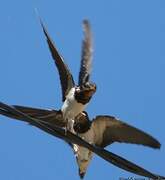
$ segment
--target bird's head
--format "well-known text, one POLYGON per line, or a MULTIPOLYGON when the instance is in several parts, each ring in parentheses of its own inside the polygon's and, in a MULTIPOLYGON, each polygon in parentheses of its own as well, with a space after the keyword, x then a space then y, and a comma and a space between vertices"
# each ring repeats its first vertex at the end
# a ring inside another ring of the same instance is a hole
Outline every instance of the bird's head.
POLYGON ((74 128, 75 132, 78 133, 84 133, 90 129, 91 125, 91 121, 89 119, 87 112, 84 111, 80 113, 75 117, 74 128))
POLYGON ((88 82, 76 88, 75 95, 75 96, 79 103, 80 102, 84 104, 88 103, 93 95, 96 91, 96 84, 94 83, 88 82))

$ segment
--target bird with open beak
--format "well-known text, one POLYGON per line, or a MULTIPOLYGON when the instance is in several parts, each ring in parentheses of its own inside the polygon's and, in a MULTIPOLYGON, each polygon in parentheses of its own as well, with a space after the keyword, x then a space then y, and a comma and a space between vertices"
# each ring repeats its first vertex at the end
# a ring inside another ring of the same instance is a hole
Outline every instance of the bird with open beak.
POLYGON ((56 65, 60 75, 61 84, 62 88, 62 99, 64 103, 63 104, 61 110, 64 118, 67 122, 67 124, 66 129, 72 131, 73 131, 73 124, 75 120, 75 117, 85 109, 88 103, 96 91, 96 84, 89 81, 91 71, 92 59, 92 38, 89 21, 85 20, 83 21, 84 31, 85 37, 82 44, 82 55, 80 68, 79 77, 79 82, 76 86, 72 75, 69 69, 65 63, 64 62, 62 57, 58 52, 53 42, 49 36, 46 29, 43 24, 41 20, 40 20, 44 33, 47 39, 48 45, 50 49, 51 53, 56 65))
MULTIPOLYGON (((123 169, 134 173, 140 175, 154 179, 165 178, 154 174, 119 156, 106 150, 103 148, 115 142, 126 143, 138 144, 146 146, 153 148, 160 148, 160 143, 156 139, 144 132, 117 119, 115 117, 102 115, 96 116, 91 122, 88 116, 87 112, 82 112, 75 116, 78 112, 74 114, 75 118, 71 117, 73 120, 71 127, 72 133, 68 131, 66 135, 62 128, 68 126, 67 118, 64 118, 64 112, 60 110, 48 110, 28 107, 22 106, 9 106, 5 104, 0 102, 0 114, 16 119, 30 123, 30 124, 39 128, 48 133, 63 139, 69 143, 73 149, 76 157, 79 168, 79 174, 82 179, 86 172, 88 166, 92 158, 93 152, 114 165, 123 169)), ((56 49, 45 28, 41 22, 48 44, 56 65, 59 72, 62 88, 63 96, 63 100, 67 99, 71 101, 70 108, 73 103, 72 98, 69 97, 76 97, 74 98, 83 104, 88 103, 93 94, 96 90, 96 86, 88 81, 89 79, 89 73, 86 72, 90 69, 86 68, 81 72, 79 76, 84 78, 79 78, 79 86, 75 86, 72 76, 69 70, 61 57, 56 49), (69 93, 72 94, 67 98, 67 96, 69 93)), ((84 58, 90 57, 89 48, 90 46, 87 40, 84 40, 83 44, 84 46, 83 50, 84 58)), ((89 33, 89 23, 85 20, 85 27, 89 33)), ((81 65, 81 69, 88 66, 89 61, 85 61, 87 63, 86 66, 81 65)), ((74 110, 77 106, 72 106, 74 110)), ((84 61, 81 61, 82 65, 84 61)), ((72 111, 71 107, 69 111, 72 111)))

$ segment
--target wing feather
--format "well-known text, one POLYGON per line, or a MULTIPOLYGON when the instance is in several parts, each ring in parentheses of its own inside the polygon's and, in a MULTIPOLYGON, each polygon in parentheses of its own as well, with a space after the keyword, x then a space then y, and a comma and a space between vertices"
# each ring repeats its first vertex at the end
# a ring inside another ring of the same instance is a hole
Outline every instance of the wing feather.
POLYGON ((92 55, 92 50, 93 52, 92 45, 92 37, 91 33, 90 26, 89 22, 86 20, 84 20, 83 23, 84 27, 84 31, 85 37, 82 44, 82 55, 80 68, 79 77, 79 85, 82 85, 89 81, 89 79, 91 71, 92 55))
POLYGON ((96 139, 95 137, 96 143, 96 144, 102 147, 104 147, 114 142, 121 142, 127 143, 140 144, 146 146, 148 146, 154 148, 160 148, 161 145, 160 144, 157 140, 150 135, 136 128, 121 121, 116 119, 115 117, 107 116, 97 116, 94 120, 92 124, 93 127, 95 131, 96 139))
POLYGON ((75 84, 71 73, 68 67, 64 62, 63 58, 61 56, 58 52, 58 50, 57 50, 55 45, 51 39, 43 23, 40 18, 40 21, 44 34, 46 37, 47 41, 52 57, 54 60, 55 64, 57 67, 59 73, 60 79, 62 90, 62 100, 64 101, 69 91, 74 85, 75 84))
POLYGON ((54 135, 52 136, 58 137, 66 141, 71 144, 72 143, 77 144, 81 146, 83 146, 87 148, 101 157, 108 162, 120 168, 133 173, 147 177, 155 179, 159 179, 160 178, 164 179, 165 177, 164 177, 157 175, 154 174, 135 164, 113 153, 101 148, 99 148, 90 144, 79 137, 68 131, 66 135, 66 133, 64 129, 59 127, 55 125, 51 125, 41 121, 39 119, 33 118, 15 108, 16 107, 6 105, 6 104, 0 102, 0 112, 2 111, 10 113, 20 118, 41 129, 49 134, 54 135))
MULTIPOLYGON (((50 110, 35 108, 28 107, 22 106, 13 105, 12 107, 16 110, 20 111, 25 114, 33 118, 35 118, 41 120, 43 122, 47 123, 51 125, 55 125, 61 127, 65 127, 66 125, 66 123, 63 118, 62 115, 61 111, 54 110, 50 110)), ((0 114, 7 116, 11 118, 12 118, 27 122, 26 121, 26 120, 21 117, 22 116, 17 116, 17 114, 13 113, 12 112, 7 110, 5 107, 0 104, 0 114)))

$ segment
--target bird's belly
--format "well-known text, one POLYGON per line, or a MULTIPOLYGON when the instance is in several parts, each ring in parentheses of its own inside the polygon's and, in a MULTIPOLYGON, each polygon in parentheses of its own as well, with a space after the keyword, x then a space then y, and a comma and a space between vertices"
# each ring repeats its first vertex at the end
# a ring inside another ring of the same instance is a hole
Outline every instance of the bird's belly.
POLYGON ((74 144, 74 149, 78 158, 79 161, 84 161, 84 162, 89 160, 91 155, 92 155, 92 152, 86 148, 82 147, 83 146, 78 146, 74 144))
POLYGON ((88 149, 81 146, 79 146, 75 144, 73 146, 75 155, 76 157, 77 163, 79 167, 80 172, 83 173, 81 172, 86 172, 86 170, 92 158, 93 152, 88 150, 88 149))
MULTIPOLYGON (((88 167, 89 164, 91 159, 92 159, 93 152, 88 149, 81 146, 79 146, 75 144, 73 146, 75 155, 77 160, 77 162, 79 166, 81 172, 85 172, 87 167, 88 167)), ((89 131, 83 134, 79 134, 80 137, 84 140, 91 144, 93 144, 93 137, 94 139, 93 133, 90 129, 89 131)))
POLYGON ((68 98, 70 99, 66 99, 62 107, 62 111, 64 116, 64 118, 71 119, 75 118, 77 115, 85 109, 86 105, 84 105, 80 103, 79 103, 73 98, 68 98))

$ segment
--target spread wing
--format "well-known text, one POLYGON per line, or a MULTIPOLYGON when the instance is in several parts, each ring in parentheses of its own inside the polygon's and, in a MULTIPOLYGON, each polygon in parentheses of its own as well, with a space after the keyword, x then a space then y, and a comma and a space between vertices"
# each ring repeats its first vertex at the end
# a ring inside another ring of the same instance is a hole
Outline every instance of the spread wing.
MULTIPOLYGON (((14 106, 16 105, 12 106, 15 110, 17 110, 33 118, 35 118, 51 125, 55 125, 61 127, 65 127, 66 123, 62 117, 61 111, 52 110, 48 110, 44 109, 34 108, 22 106, 14 106)), ((4 115, 8 117, 16 119, 27 122, 24 118, 23 120, 22 117, 18 115, 18 116, 14 113, 10 112, 12 111, 7 110, 5 106, 1 104, 0 105, 0 114, 4 115)))
POLYGON ((147 177, 155 179, 164 178, 164 177, 157 175, 156 175, 125 159, 113 153, 101 148, 99 148, 90 144, 79 137, 68 131, 66 135, 65 129, 58 127, 60 126, 52 125, 48 124, 50 123, 45 123, 45 121, 40 121, 39 119, 33 118, 15 108, 16 107, 6 105, 6 104, 0 102, 0 112, 6 112, 10 113, 15 116, 25 120, 25 121, 30 123, 31 124, 56 137, 58 137, 66 141, 70 144, 71 143, 77 144, 81 146, 83 146, 87 148, 101 157, 105 160, 120 168, 133 173, 147 177))
POLYGON ((57 67, 59 73, 62 89, 62 100, 64 101, 66 96, 71 88, 74 86, 74 81, 71 73, 70 72, 70 71, 66 64, 65 64, 63 59, 58 52, 55 45, 51 39, 44 25, 41 20, 40 18, 40 22, 43 29, 44 34, 46 37, 47 41, 52 57, 54 60, 55 64, 57 67))
POLYGON ((92 56, 92 50, 93 52, 92 45, 92 37, 91 33, 90 26, 89 22, 86 20, 83 21, 84 29, 84 33, 85 37, 83 41, 82 48, 82 54, 80 70, 79 75, 79 85, 82 85, 89 81, 90 74, 91 70, 92 56))
POLYGON ((97 116, 94 120, 92 124, 92 128, 94 129, 96 137, 95 140, 96 140, 95 144, 101 147, 104 147, 114 142, 121 142, 127 143, 140 144, 146 146, 148 146, 154 148, 160 148, 161 145, 160 144, 156 139, 144 132, 119 120, 118 121, 115 117, 107 116, 97 116))
MULTIPOLYGON (((36 110, 35 108, 27 108, 19 106, 10 106, 1 102, 0 103, 0 114, 8 117, 20 120, 26 122, 30 123, 29 124, 39 128, 40 129, 47 133, 60 138, 67 141, 67 138, 65 136, 65 130, 64 130, 64 134, 62 134, 63 130, 63 128, 56 126, 56 123, 52 122, 53 121, 47 122, 47 118, 43 119, 44 120, 35 118, 37 117, 37 116, 34 111, 36 110), (27 109, 24 111, 29 111, 31 109, 32 111, 28 114, 33 114, 34 118, 20 111, 23 108, 27 109), (20 110, 19 110, 15 107, 19 107, 20 110), (32 112, 33 110, 33 113, 32 112)), ((43 115, 47 115, 49 111, 50 110, 48 110, 36 109, 39 110, 41 111, 39 112, 43 115)))

